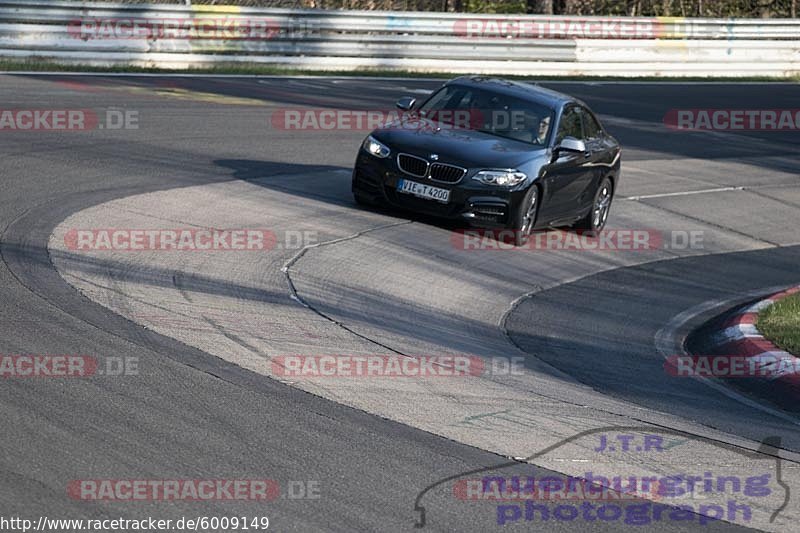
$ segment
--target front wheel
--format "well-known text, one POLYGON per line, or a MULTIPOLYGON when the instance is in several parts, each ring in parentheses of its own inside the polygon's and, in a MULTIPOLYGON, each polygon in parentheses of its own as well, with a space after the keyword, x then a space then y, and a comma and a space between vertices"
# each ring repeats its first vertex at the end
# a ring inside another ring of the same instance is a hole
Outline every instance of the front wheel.
POLYGON ((370 197, 359 192, 354 191, 353 194, 354 200, 357 205, 364 207, 374 207, 377 205, 373 198, 370 197))
POLYGON ((613 185, 610 179, 606 177, 601 182, 596 192, 593 204, 589 213, 580 221, 574 226, 578 229, 585 230, 593 232, 597 232, 602 230, 606 224, 614 194, 613 185))
POLYGON ((514 218, 514 242, 516 246, 523 246, 528 243, 529 238, 536 220, 539 204, 537 187, 533 185, 521 203, 516 212, 514 218))

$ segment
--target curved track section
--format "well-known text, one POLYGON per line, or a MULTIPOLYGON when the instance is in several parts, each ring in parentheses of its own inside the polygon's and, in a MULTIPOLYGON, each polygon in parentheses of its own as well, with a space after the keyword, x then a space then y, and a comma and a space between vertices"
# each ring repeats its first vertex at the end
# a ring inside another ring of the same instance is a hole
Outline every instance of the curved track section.
MULTIPOLYGON (((312 439, 301 459, 268 461, 269 467, 287 472, 324 449, 326 458, 300 469, 333 479, 361 453, 403 474, 402 494, 418 491, 438 480, 498 460, 452 441, 520 459, 579 432, 605 426, 651 425, 755 451, 766 436, 782 435, 780 456, 795 462, 799 443, 796 423, 694 382, 677 383, 664 374, 654 342, 658 330, 692 305, 749 290, 796 282, 796 237, 784 221, 799 217, 794 138, 779 136, 667 133, 660 123, 669 86, 634 84, 560 87, 589 101, 627 148, 625 172, 611 223, 613 227, 703 232, 703 248, 636 251, 463 250, 453 246, 451 229, 399 213, 357 210, 350 201, 348 159, 364 133, 354 131, 333 140, 319 132, 272 131, 256 99, 271 109, 301 105, 345 107, 354 91, 374 95, 374 107, 384 107, 398 91, 426 91, 434 83, 343 80, 185 80, 182 88, 153 89, 158 80, 95 80, 90 85, 107 97, 141 109, 157 139, 136 132, 123 149, 114 143, 81 152, 81 142, 64 146, 85 171, 89 153, 100 159, 70 193, 38 198, 12 219, 3 239, 3 258, 20 283, 41 297, 41 306, 111 344, 108 351, 142 351, 148 382, 148 406, 161 406, 185 424, 208 423, 207 433, 222 419, 232 433, 210 438, 222 446, 232 436, 245 448, 270 428, 245 430, 249 421, 276 425, 283 434, 253 446, 246 454, 312 439), (274 374, 273 358, 283 354, 465 354, 482 358, 523 357, 525 372, 460 379, 299 379, 286 387, 258 376, 274 374), (65 245, 70 230, 84 228, 266 228, 280 237, 300 231, 316 240, 302 251, 288 246, 265 253, 82 252, 65 245), (379 439, 399 431, 407 440, 364 448, 363 430, 379 439), (321 413, 348 435, 328 437, 311 415, 321 413), (181 402, 197 379, 201 418, 181 402), (204 136, 191 127, 206 107, 204 136), (103 170, 114 173, 126 186, 102 178, 103 170), (238 394, 253 394, 251 412, 246 398, 238 405, 238 394), (321 400, 317 395, 359 410, 352 411, 321 400), (58 279, 50 262, 80 295, 58 279), (158 143, 156 160, 144 157, 158 143), (206 379, 222 390, 203 390, 206 379), (408 459, 420 452, 427 460, 408 459)), ((364 523, 349 523, 334 497, 318 507, 319 516, 330 512, 337 527, 369 528, 382 521, 401 528, 399 494, 384 490, 371 467, 360 466, 351 483, 364 483, 355 497, 360 517, 376 498, 391 502, 392 516, 366 511, 364 523)), ((763 87, 698 85, 672 96, 671 107, 697 108, 721 99, 734 107, 763 87)), ((646 460, 650 468, 663 473, 697 466, 699 452, 707 469, 732 461, 706 447, 646 460)), ((467 511, 440 494, 436 527, 470 529, 494 517, 467 511)), ((551 471, 580 476, 587 448, 580 447, 533 460, 551 471)), ((129 409, 153 418, 155 425, 136 434, 154 447, 160 415, 136 401, 122 403, 129 409)), ((797 518, 790 509, 772 523, 760 512, 752 527, 781 531, 797 518)), ((615 455, 596 468, 609 475, 642 461, 615 455)), ((316 530, 322 523, 291 522, 291 501, 278 506, 288 526, 316 530)), ((796 87, 775 85, 771 101, 796 98, 796 87)), ((235 454, 217 453, 217 469, 230 468, 235 454)), ((50 79, 24 78, 19 83, 52 87, 50 79)), ((95 468, 97 478, 120 469, 112 463, 95 468)), ((169 464, 174 466, 189 444, 182 439, 169 464)), ((797 469, 787 468, 785 479, 799 487, 797 469)), ((199 465, 215 451, 201 442, 199 465)), ((100 393, 103 398, 120 398, 120 390, 100 393)))

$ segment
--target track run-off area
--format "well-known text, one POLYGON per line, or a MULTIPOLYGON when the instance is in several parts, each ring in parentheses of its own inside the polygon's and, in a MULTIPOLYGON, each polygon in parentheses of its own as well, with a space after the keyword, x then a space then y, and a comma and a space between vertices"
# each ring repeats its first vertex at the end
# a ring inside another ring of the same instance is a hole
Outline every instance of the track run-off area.
POLYGON ((75 354, 136 360, 136 372, 77 379, 7 379, 0 382, 0 411, 5 420, 0 486, 6 514, 62 517, 267 515, 276 530, 412 530, 424 511, 424 528, 436 531, 515 529, 614 531, 643 527, 615 520, 555 518, 539 524, 496 502, 466 501, 458 488, 486 468, 500 476, 687 476, 751 479, 780 470, 780 490, 750 497, 751 517, 729 513, 730 491, 704 491, 699 501, 640 496, 667 504, 725 508, 721 521, 663 518, 646 526, 650 530, 741 529, 798 532, 800 485, 800 415, 719 383, 672 376, 664 367, 665 357, 680 352, 684 336, 723 311, 800 282, 800 138, 795 131, 677 131, 664 122, 677 109, 792 109, 800 97, 798 84, 541 82, 586 101, 623 146, 622 174, 607 229, 646 231, 659 245, 642 249, 575 249, 460 246, 453 225, 393 210, 359 208, 350 196, 350 170, 366 129, 288 129, 273 118, 300 109, 389 110, 400 95, 424 96, 442 82, 422 79, 37 75, 7 74, 0 85, 4 109, 88 110, 98 123, 83 131, 0 130, 2 326, 0 353, 75 354), (281 497, 266 504, 247 501, 175 502, 85 501, 67 492, 70 481, 90 479, 224 479, 274 479, 283 487, 304 482, 319 487, 318 499, 281 497), (85 250, 76 244, 77 231, 257 229, 276 239, 268 251, 85 250), (284 370, 285 356, 467 356, 484 371, 458 377, 294 376, 284 370), (629 434, 634 447, 603 448, 629 434))

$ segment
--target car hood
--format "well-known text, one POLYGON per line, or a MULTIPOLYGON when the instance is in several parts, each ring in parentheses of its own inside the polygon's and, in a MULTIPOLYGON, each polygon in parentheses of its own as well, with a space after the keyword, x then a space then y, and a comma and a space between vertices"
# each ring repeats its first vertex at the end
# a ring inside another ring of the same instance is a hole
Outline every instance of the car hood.
POLYGON ((430 160, 430 154, 438 154, 438 162, 454 164, 468 168, 517 168, 529 161, 542 155, 545 151, 523 142, 507 139, 465 128, 449 128, 442 126, 439 130, 433 122, 422 119, 411 124, 407 122, 395 122, 373 132, 375 138, 389 147, 394 155, 400 152, 409 153, 430 160))

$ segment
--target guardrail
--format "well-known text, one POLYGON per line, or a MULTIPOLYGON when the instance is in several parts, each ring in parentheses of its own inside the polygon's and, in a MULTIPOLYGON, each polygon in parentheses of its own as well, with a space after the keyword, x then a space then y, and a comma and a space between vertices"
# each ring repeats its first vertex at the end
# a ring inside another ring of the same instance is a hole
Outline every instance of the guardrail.
POLYGON ((800 20, 748 20, 477 15, 430 13, 265 9, 230 6, 94 3, 30 0, 0 1, 0 58, 19 60, 43 59, 60 63, 99 66, 127 65, 168 68, 186 68, 248 63, 322 70, 374 69, 530 75, 705 76, 787 76, 800 74, 800 20))

